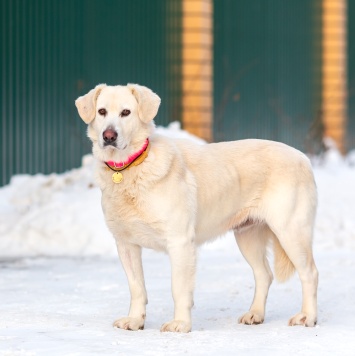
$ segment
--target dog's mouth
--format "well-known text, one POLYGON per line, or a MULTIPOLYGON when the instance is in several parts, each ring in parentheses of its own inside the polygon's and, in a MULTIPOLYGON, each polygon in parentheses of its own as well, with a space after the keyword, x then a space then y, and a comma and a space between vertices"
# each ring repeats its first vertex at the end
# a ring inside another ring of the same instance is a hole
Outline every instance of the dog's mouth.
POLYGON ((123 147, 120 147, 116 144, 118 143, 104 143, 103 145, 103 149, 106 150, 111 150, 113 151, 118 150, 122 151, 126 149, 127 148, 127 144, 124 144, 123 147))
POLYGON ((116 143, 108 143, 104 142, 103 144, 103 148, 108 148, 109 147, 113 148, 117 148, 116 145, 116 143))

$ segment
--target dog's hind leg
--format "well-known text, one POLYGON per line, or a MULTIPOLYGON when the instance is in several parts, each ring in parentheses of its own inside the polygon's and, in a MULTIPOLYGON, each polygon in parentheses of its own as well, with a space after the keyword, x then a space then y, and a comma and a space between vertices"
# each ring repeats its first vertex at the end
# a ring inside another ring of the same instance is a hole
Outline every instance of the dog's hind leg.
MULTIPOLYGON (((314 260, 312 250, 312 227, 305 227, 298 223, 290 224, 288 230, 283 233, 277 233, 277 237, 282 247, 298 273, 301 281, 303 299, 301 312, 298 313, 289 320, 289 325, 291 326, 296 325, 315 326, 317 319, 317 298, 318 272, 314 260), (294 230, 295 225, 299 227, 294 230)), ((279 273, 283 274, 282 271, 278 271, 276 259, 275 261, 275 273, 277 278, 279 273)))
POLYGON ((248 324, 259 324, 264 321, 266 300, 267 299, 268 291, 273 279, 273 276, 266 255, 267 244, 272 233, 266 224, 258 224, 247 229, 241 232, 235 231, 235 237, 240 250, 248 263, 252 267, 255 281, 255 289, 254 298, 250 310, 239 318, 239 323, 248 324))
POLYGON ((299 276, 301 281, 303 298, 301 311, 289 320, 289 325, 295 325, 314 326, 317 321, 317 300, 318 272, 313 258, 312 247, 313 232, 317 203, 317 194, 313 176, 309 162, 308 163, 299 161, 297 169, 293 168, 290 175, 272 189, 268 190, 269 194, 264 194, 263 201, 263 211, 267 212, 266 217, 266 222, 278 240, 275 244, 275 273, 276 279, 283 281, 287 279, 295 269, 299 276))

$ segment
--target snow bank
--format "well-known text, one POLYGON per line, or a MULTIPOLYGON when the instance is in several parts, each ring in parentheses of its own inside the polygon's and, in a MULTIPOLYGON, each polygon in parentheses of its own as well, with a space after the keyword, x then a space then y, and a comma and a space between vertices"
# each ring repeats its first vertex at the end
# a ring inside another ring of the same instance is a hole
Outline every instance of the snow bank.
MULTIPOLYGON (((0 189, 0 257, 43 256, 117 255, 114 241, 105 225, 100 203, 101 195, 93 180, 93 170, 94 160, 90 154, 83 158, 82 167, 62 174, 40 175, 19 175, 12 178, 10 184, 0 189)), ((355 249, 355 222, 353 211, 355 196, 354 184, 355 180, 355 152, 351 152, 345 160, 335 149, 330 149, 321 162, 316 163, 315 173, 319 194, 319 205, 315 235, 315 243, 320 249, 347 248, 355 249)), ((168 128, 157 127, 157 132, 170 137, 188 138, 202 144, 203 141, 189 134, 181 129, 178 123, 171 123, 168 128)), ((210 246, 210 248, 228 248, 229 244, 220 240, 210 246)))
POLYGON ((79 255, 104 254, 114 250, 113 242, 108 238, 109 234, 104 222, 100 204, 100 192, 93 182, 93 158, 85 155, 82 167, 63 174, 53 174, 46 176, 39 174, 34 176, 26 175, 19 175, 12 178, 10 184, 0 190, 0 256, 14 257, 19 256, 72 256, 79 255))

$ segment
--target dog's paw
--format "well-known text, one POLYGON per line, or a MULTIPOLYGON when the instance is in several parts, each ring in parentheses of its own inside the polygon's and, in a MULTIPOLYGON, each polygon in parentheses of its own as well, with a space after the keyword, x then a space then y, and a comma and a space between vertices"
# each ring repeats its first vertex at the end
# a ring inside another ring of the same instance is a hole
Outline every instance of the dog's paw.
POLYGON ((291 318, 288 323, 289 326, 302 325, 308 327, 313 327, 316 325, 317 321, 316 316, 307 315, 306 313, 300 312, 291 318))
POLYGON ((263 323, 264 319, 264 316, 258 313, 251 311, 250 311, 242 315, 238 320, 238 322, 242 324, 249 324, 247 325, 259 324, 263 323))
POLYGON ((113 326, 117 328, 121 328, 122 329, 135 331, 144 329, 144 320, 136 318, 129 317, 125 317, 119 319, 114 322, 113 326))
POLYGON ((191 323, 179 320, 173 320, 164 324, 163 324, 160 330, 162 332, 178 332, 187 333, 191 331, 191 323))

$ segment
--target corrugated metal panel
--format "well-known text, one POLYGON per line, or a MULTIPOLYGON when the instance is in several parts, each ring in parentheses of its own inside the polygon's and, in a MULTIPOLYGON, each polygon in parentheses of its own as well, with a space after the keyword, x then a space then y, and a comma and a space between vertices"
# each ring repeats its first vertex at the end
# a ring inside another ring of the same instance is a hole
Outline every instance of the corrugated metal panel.
POLYGON ((348 19, 347 23, 348 43, 348 103, 348 114, 347 137, 347 148, 350 150, 355 148, 355 64, 354 66, 355 60, 355 1, 348 1, 348 19))
POLYGON ((182 0, 171 0, 165 1, 166 11, 164 16, 165 26, 165 36, 164 38, 167 67, 166 80, 167 83, 165 92, 160 92, 161 96, 163 96, 167 110, 162 111, 165 120, 161 119, 161 122, 165 124, 171 121, 182 121, 182 41, 182 0))
POLYGON ((305 139, 312 124, 320 114, 320 56, 321 52, 320 33, 320 0, 301 0, 295 1, 273 0, 255 0, 251 1, 215 0, 214 5, 214 84, 215 99, 214 104, 215 119, 214 123, 216 140, 228 140, 254 137, 270 139, 284 142, 305 150, 305 139))
MULTIPOLYGON (((167 77, 171 70, 170 64, 167 60, 168 52, 165 39, 172 34, 167 32, 167 15, 173 22, 180 13, 174 9, 176 2, 169 3, 162 0, 144 1, 107 0, 103 1, 93 0, 85 0, 84 17, 85 34, 83 43, 84 59, 83 66, 82 91, 86 92, 99 82, 110 84, 140 83, 149 87, 162 96, 168 92, 168 86, 167 77)), ((160 111, 157 118, 157 122, 166 124, 171 121, 168 98, 164 96, 162 102, 160 111)))
POLYGON ((76 94, 75 77, 79 72, 82 59, 80 53, 81 33, 75 30, 81 27, 82 21, 80 2, 76 0, 50 1, 39 0, 3 0, 2 5, 2 54, 1 58, 2 82, 1 90, 2 106, 2 118, 1 133, 2 137, 1 168, 1 183, 7 182, 10 176, 15 173, 28 173, 62 171, 79 163, 78 157, 88 151, 88 146, 80 133, 83 128, 75 122, 75 112, 71 101, 76 94))
POLYGON ((17 173, 58 172, 80 165, 82 155, 90 151, 90 144, 85 134, 85 126, 78 117, 73 101, 98 83, 119 84, 135 82, 149 86, 163 98, 162 106, 156 121, 161 124, 180 119, 179 98, 181 91, 176 83, 169 85, 170 80, 180 76, 175 63, 176 48, 167 45, 172 36, 179 43, 181 27, 179 23, 181 15, 180 1, 153 0, 149 1, 102 0, 1 0, 2 18, 1 31, 2 47, 1 64, 2 78, 1 93, 2 103, 0 184, 8 183, 10 176, 17 173))

